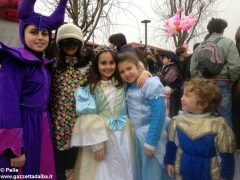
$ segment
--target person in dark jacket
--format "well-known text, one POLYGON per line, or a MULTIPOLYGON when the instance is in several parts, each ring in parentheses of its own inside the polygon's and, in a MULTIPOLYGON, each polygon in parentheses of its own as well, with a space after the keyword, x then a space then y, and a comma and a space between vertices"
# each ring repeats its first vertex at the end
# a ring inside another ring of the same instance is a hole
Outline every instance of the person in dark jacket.
POLYGON ((160 55, 162 58, 163 63, 163 67, 161 73, 161 82, 162 82, 164 86, 169 86, 172 90, 171 89, 170 104, 170 117, 172 117, 178 114, 178 112, 181 108, 180 109, 181 105, 180 99, 182 95, 182 91, 183 79, 182 75, 181 68, 179 61, 177 57, 173 52, 168 51, 164 52, 161 52, 160 55))
POLYGON ((191 79, 190 78, 190 65, 191 55, 189 54, 187 54, 187 49, 184 47, 178 47, 175 52, 180 61, 181 69, 182 67, 182 75, 184 79, 185 80, 191 79))
MULTIPOLYGON (((231 94, 232 88, 232 83, 234 83, 239 79, 240 73, 240 59, 239 54, 234 41, 223 36, 224 31, 228 24, 225 20, 217 18, 212 18, 209 22, 207 26, 208 31, 208 35, 205 37, 206 41, 213 42, 220 38, 220 39, 216 44, 218 48, 218 54, 224 61, 224 65, 221 72, 211 77, 206 77, 213 80, 220 89, 222 93, 223 98, 218 109, 219 115, 224 117, 229 126, 232 127, 232 92, 231 94)), ((192 56, 190 66, 190 72, 192 77, 204 77, 200 70, 198 64, 197 51, 195 51, 192 56)), ((200 45, 196 50, 202 46, 200 45)))
POLYGON ((148 65, 148 69, 151 74, 156 74, 157 72, 156 58, 155 58, 151 49, 150 48, 146 48, 144 52, 145 54, 145 59, 148 65))

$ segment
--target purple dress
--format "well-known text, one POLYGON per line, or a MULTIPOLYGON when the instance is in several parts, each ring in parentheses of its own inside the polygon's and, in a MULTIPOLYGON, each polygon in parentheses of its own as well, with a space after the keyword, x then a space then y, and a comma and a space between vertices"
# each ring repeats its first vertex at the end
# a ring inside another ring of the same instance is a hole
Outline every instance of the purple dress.
POLYGON ((51 125, 47 109, 49 96, 50 78, 48 70, 48 66, 52 63, 46 59, 39 59, 30 52, 22 48, 11 48, 1 44, 2 48, 0 48, 0 167, 10 167, 10 157, 19 156, 23 150, 25 151, 26 161, 22 171, 23 175, 48 175, 50 180, 51 176, 55 177, 55 170, 51 131, 51 125))

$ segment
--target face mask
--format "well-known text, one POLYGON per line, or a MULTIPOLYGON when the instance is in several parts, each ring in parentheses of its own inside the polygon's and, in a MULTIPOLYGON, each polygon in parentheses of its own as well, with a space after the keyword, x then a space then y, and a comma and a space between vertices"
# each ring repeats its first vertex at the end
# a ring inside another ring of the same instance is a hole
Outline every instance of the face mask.
POLYGON ((64 39, 59 42, 59 47, 61 48, 68 47, 72 47, 77 46, 82 47, 82 42, 79 40, 72 38, 67 38, 69 39, 64 39))

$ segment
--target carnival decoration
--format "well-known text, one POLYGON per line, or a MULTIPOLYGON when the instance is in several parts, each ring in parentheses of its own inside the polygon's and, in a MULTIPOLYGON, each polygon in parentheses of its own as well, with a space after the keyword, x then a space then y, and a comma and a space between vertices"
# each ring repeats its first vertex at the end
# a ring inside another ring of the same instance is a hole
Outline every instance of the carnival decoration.
POLYGON ((189 45, 187 41, 184 41, 183 46, 184 48, 188 49, 189 47, 189 45))
POLYGON ((184 17, 180 17, 180 13, 183 11, 182 7, 179 7, 177 10, 176 14, 172 17, 167 20, 165 24, 166 26, 166 32, 168 36, 171 36, 178 33, 182 30, 188 31, 190 29, 194 26, 196 22, 196 17, 195 19, 191 13, 188 16, 184 17))

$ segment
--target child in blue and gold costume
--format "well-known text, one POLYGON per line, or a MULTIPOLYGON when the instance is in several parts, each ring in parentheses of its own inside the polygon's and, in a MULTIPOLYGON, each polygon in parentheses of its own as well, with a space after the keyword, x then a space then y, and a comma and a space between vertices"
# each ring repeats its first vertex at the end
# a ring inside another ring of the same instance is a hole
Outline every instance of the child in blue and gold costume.
POLYGON ((184 83, 184 93, 181 99, 182 107, 183 112, 179 115, 174 117, 172 120, 169 128, 166 155, 164 160, 167 168, 168 174, 177 178, 175 179, 198 180, 220 180, 218 179, 230 180, 233 178, 234 170, 234 153, 236 149, 236 146, 233 133, 222 117, 216 117, 212 115, 212 112, 216 110, 222 98, 220 91, 211 80, 196 78, 184 83))
POLYGON ((170 179, 170 178, 164 168, 163 163, 163 159, 165 152, 165 145, 167 141, 167 135, 166 128, 168 120, 166 119, 165 106, 164 88, 160 81, 158 77, 149 77, 142 87, 140 88, 137 87, 136 82, 140 75, 141 70, 141 66, 138 64, 139 58, 134 52, 123 52, 118 55, 118 68, 122 79, 127 83, 126 94, 126 98, 128 113, 132 123, 134 133, 134 137, 136 149, 137 163, 137 173, 135 179, 138 180, 166 180, 170 179))

